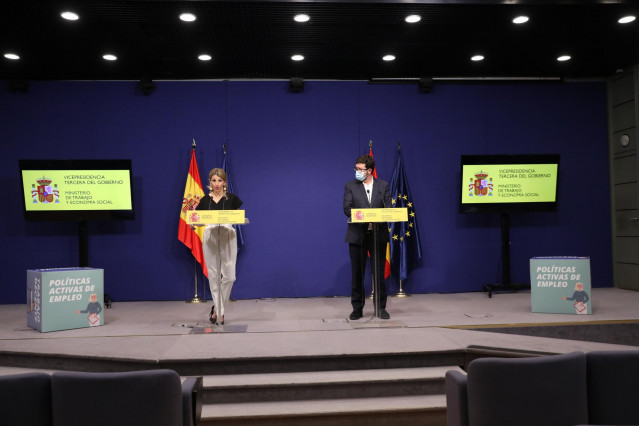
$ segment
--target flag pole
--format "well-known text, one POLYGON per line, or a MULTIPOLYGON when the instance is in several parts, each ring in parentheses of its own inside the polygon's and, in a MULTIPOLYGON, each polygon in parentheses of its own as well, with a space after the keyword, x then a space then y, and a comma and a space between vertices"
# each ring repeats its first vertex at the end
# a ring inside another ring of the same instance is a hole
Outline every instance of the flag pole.
MULTIPOLYGON (((197 275, 197 261, 194 257, 194 285, 195 293, 193 298, 189 300, 186 301, 186 303, 203 303, 204 301, 203 299, 198 296, 197 275)), ((194 150, 196 146, 196 143, 194 137, 193 139, 192 146, 192 150, 194 150)))
MULTIPOLYGON (((410 295, 404 292, 402 285, 402 281, 403 280, 399 279, 399 291, 392 297, 401 297, 399 298, 406 297, 410 297, 410 295)), ((398 151, 402 150, 401 149, 401 141, 399 141, 398 144, 398 151)))
POLYGON ((402 287, 402 281, 400 278, 399 283, 399 291, 392 297, 401 297, 399 298, 406 297, 410 297, 410 295, 404 292, 403 288, 402 287))
MULTIPOLYGON (((374 271, 372 271, 371 292, 367 299, 369 299, 374 300, 375 290, 374 271)), ((372 140, 369 140, 369 152, 373 150, 372 149, 373 144, 372 140)))

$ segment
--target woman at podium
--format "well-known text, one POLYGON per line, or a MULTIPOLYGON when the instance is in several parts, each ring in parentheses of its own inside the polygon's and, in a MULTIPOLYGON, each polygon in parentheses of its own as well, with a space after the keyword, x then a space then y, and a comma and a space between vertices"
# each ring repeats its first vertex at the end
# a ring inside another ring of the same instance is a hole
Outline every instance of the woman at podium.
MULTIPOLYGON (((237 242, 235 228, 229 224, 214 224, 206 226, 203 236, 203 253, 207 269, 210 287, 214 303, 209 315, 209 322, 224 325, 225 306, 229 299, 232 287, 236 277, 237 242)), ((235 195, 227 192, 227 177, 225 171, 219 168, 213 168, 209 174, 209 183, 207 187, 210 191, 208 195, 204 196, 197 205, 196 210, 238 210, 243 203, 241 199, 235 195)))

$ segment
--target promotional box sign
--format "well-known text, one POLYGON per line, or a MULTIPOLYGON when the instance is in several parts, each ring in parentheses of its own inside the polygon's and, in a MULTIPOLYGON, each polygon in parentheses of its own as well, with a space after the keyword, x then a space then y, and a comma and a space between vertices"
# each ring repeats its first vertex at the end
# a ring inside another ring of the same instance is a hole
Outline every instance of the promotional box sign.
POLYGON ((543 313, 592 314, 590 263, 589 257, 535 257, 530 260, 531 296, 532 312, 543 313))
POLYGON ((376 222, 404 222, 408 221, 408 217, 407 208, 401 208, 378 208, 356 209, 351 209, 351 222, 355 223, 376 222))
POLYGON ((186 212, 187 217, 186 218, 187 224, 191 225, 200 224, 245 224, 245 210, 192 210, 186 212))
POLYGON ((89 268, 56 268, 54 269, 43 269, 27 270, 27 325, 41 332, 47 332, 104 325, 104 311, 103 269, 89 268))

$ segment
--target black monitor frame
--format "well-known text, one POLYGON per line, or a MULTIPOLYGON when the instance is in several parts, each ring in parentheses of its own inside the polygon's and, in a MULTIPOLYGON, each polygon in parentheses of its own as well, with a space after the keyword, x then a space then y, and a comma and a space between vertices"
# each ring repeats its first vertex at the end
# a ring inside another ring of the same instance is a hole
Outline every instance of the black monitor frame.
POLYGON ((463 178, 463 167, 466 165, 490 165, 497 164, 510 165, 533 164, 557 164, 556 197, 554 202, 525 202, 503 203, 463 203, 463 194, 459 190, 459 213, 491 213, 514 212, 523 212, 532 211, 536 212, 551 211, 557 211, 559 194, 558 192, 560 156, 557 154, 495 154, 493 155, 461 155, 460 172, 458 191, 466 182, 462 182, 463 178))
POLYGON ((131 203, 131 210, 71 210, 49 211, 27 211, 25 197, 21 196, 25 220, 34 221, 75 221, 98 220, 131 220, 135 218, 133 192, 132 160, 128 159, 76 159, 54 160, 45 159, 37 160, 23 159, 19 161, 19 170, 21 186, 21 195, 23 192, 24 184, 22 170, 128 170, 129 174, 131 203))

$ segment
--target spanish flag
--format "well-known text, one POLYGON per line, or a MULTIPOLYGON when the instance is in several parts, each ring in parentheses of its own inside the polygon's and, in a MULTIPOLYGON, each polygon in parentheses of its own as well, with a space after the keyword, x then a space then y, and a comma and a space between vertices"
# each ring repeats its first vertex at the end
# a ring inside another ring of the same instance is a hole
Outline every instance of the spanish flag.
MULTIPOLYGON (((386 250, 385 262, 384 275, 384 279, 388 278, 390 276, 391 272, 391 264, 390 249, 390 245, 391 244, 387 243, 386 250)), ((369 141, 369 155, 374 158, 373 154, 372 145, 372 141, 369 141)), ((373 176, 376 180, 378 177, 376 167, 373 171, 373 176)), ((390 233, 390 229, 389 227, 389 231, 390 233)))
POLYGON ((201 264, 203 272, 208 279, 208 274, 203 255, 202 243, 204 227, 197 227, 193 231, 186 221, 188 212, 195 209, 205 194, 203 190, 197 165, 195 153, 195 148, 192 149, 189 171, 184 192, 178 227, 178 239, 189 248, 197 261, 201 264))

